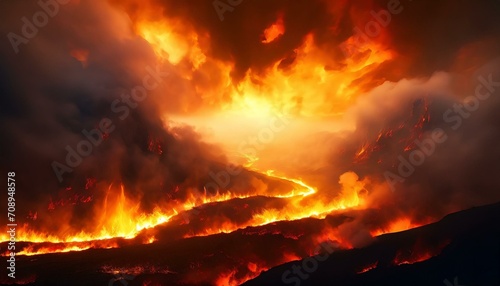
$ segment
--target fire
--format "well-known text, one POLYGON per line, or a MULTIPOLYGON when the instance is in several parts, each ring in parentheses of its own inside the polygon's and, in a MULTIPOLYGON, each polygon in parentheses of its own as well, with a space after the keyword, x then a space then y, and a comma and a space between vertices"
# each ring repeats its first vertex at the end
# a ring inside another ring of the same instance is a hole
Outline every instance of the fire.
MULTIPOLYGON (((237 272, 237 270, 232 270, 228 272, 220 275, 218 279, 215 281, 215 285, 220 286, 226 286, 239 285, 240 280, 235 279, 234 277, 237 272)), ((241 281, 241 282, 245 282, 243 281, 241 281)))
MULTIPOLYGON (((257 196, 269 196, 288 200, 288 206, 283 209, 267 209, 261 212, 254 213, 252 219, 242 224, 235 224, 228 222, 223 222, 219 225, 206 226, 202 233, 193 233, 185 237, 198 236, 203 236, 221 233, 229 233, 248 226, 258 226, 285 220, 297 220, 308 217, 324 218, 329 213, 336 210, 359 206, 360 202, 357 191, 364 186, 354 173, 347 173, 340 179, 345 189, 338 201, 326 203, 318 202, 312 203, 304 201, 317 192, 315 188, 298 179, 275 175, 274 171, 270 170, 266 172, 269 177, 293 182, 297 187, 289 192, 278 193, 273 196, 267 193, 256 193, 238 194, 230 192, 207 194, 207 189, 202 193, 191 191, 184 202, 165 208, 157 208, 151 213, 145 213, 140 210, 140 204, 125 195, 125 186, 115 187, 112 183, 108 186, 105 198, 98 208, 100 214, 94 222, 94 231, 83 231, 76 233, 49 234, 32 230, 26 225, 20 229, 17 239, 21 241, 35 243, 52 243, 52 246, 43 246, 31 245, 21 251, 18 255, 35 255, 47 253, 78 251, 94 248, 111 248, 119 246, 105 241, 109 239, 116 238, 132 239, 136 237, 141 231, 168 222, 171 218, 180 213, 207 204, 228 201, 236 198, 241 199, 257 196), (308 208, 303 207, 306 202, 308 208)), ((146 239, 142 243, 153 243, 157 239, 153 236, 146 239)), ((8 237, 4 234, 1 241, 8 241, 8 237)))
MULTIPOLYGON (((315 236, 314 237, 314 243, 320 244, 325 243, 332 243, 338 247, 344 249, 352 249, 353 247, 352 243, 347 239, 343 238, 338 229, 339 228, 333 228, 329 226, 325 228, 324 228, 321 233, 315 236)), ((318 253, 310 253, 310 255, 315 255, 318 253)))
POLYGON ((155 242, 158 241, 155 236, 151 236, 151 237, 147 239, 147 244, 150 244, 155 242))
POLYGON ((318 201, 320 200, 309 199, 312 195, 316 193, 316 189, 310 186, 298 179, 291 179, 284 176, 278 176, 274 175, 274 171, 270 170, 267 174, 276 178, 286 179, 304 187, 302 192, 293 191, 287 196, 276 196, 287 199, 288 205, 283 209, 269 208, 262 211, 254 213, 250 220, 242 223, 237 224, 226 221, 219 222, 208 227, 205 227, 203 231, 189 234, 184 237, 205 236, 221 233, 228 233, 250 226, 261 226, 280 221, 292 221, 310 217, 324 218, 330 213, 348 208, 362 207, 362 200, 359 194, 363 189, 366 182, 360 181, 357 175, 352 172, 348 172, 341 176, 340 180, 343 190, 337 200, 326 202, 318 201))
POLYGON ((248 270, 252 272, 257 272, 258 268, 258 265, 256 263, 250 262, 248 264, 248 270))
MULTIPOLYGON (((223 146, 230 160, 248 167, 253 166, 261 170, 281 168, 272 162, 273 155, 259 149, 257 153, 240 151, 242 139, 254 136, 278 114, 284 114, 293 122, 312 120, 332 123, 337 129, 350 130, 355 129, 354 122, 342 118, 345 112, 366 91, 366 86, 357 83, 361 79, 368 80, 376 69, 395 57, 395 52, 376 42, 356 43, 354 36, 348 39, 342 44, 342 48, 348 47, 344 60, 334 56, 338 51, 330 51, 318 46, 313 33, 306 35, 303 42, 292 53, 277 60, 264 71, 250 69, 238 79, 233 78, 235 63, 229 60, 223 60, 209 56, 214 52, 210 50, 210 35, 203 34, 180 20, 165 18, 160 8, 143 7, 137 14, 134 24, 135 33, 148 42, 160 62, 176 65, 176 76, 187 82, 193 82, 193 102, 188 100, 182 103, 182 112, 176 113, 165 111, 164 121, 191 125, 200 130, 209 130, 212 141, 223 146), (200 74, 209 78, 218 78, 209 88, 192 80, 200 74), (272 163, 261 162, 263 156, 272 163)), ((283 14, 278 14, 276 21, 264 29, 261 36, 262 44, 271 46, 286 35, 286 22, 283 14)), ((283 136, 289 136, 288 141, 305 129, 303 125, 287 126, 283 136)), ((269 147, 279 145, 277 141, 269 143, 269 147)), ((155 147, 151 150, 159 150, 155 147)))
POLYGON ((377 268, 378 264, 378 260, 377 262, 371 264, 362 269, 361 271, 357 272, 357 274, 360 274, 365 273, 376 268, 377 268))
POLYGON ((136 33, 138 34, 150 43, 157 57, 162 61, 167 61, 170 63, 175 65, 180 63, 183 59, 188 58, 195 68, 197 68, 205 62, 207 58, 200 46, 199 37, 196 33, 190 31, 180 22, 175 20, 169 19, 156 15, 157 13, 161 13, 161 11, 156 12, 154 17, 157 20, 144 19, 138 20, 135 25, 136 33))
POLYGON ((392 57, 392 53, 388 51, 378 50, 376 46, 366 46, 365 48, 372 51, 369 56, 361 60, 349 59, 350 63, 344 68, 338 70, 328 67, 328 56, 314 45, 314 36, 309 34, 302 46, 297 49, 294 57, 293 64, 285 69, 282 62, 277 62, 271 70, 264 76, 249 71, 244 80, 238 84, 237 90, 233 91, 232 101, 229 107, 245 113, 252 112, 265 111, 270 108, 263 108, 263 104, 256 105, 256 110, 244 102, 263 100, 268 103, 270 107, 308 117, 329 116, 342 114, 362 90, 351 83, 392 57), (327 102, 320 100, 322 94, 332 94, 328 97, 323 97, 327 102), (298 101, 297 95, 301 96, 302 100, 298 101), (316 86, 312 90, 310 86, 316 86))
MULTIPOLYGON (((168 114, 164 120, 173 120, 206 129, 213 130, 216 141, 226 147, 231 152, 238 149, 238 145, 246 135, 253 135, 254 130, 258 131, 263 122, 267 121, 277 113, 288 114, 293 119, 305 119, 309 118, 334 120, 338 124, 345 111, 355 102, 356 98, 366 91, 363 86, 355 83, 361 78, 368 77, 372 72, 395 56, 394 52, 375 42, 369 42, 350 48, 343 63, 332 56, 335 52, 326 51, 315 44, 315 37, 312 33, 306 36, 304 42, 289 56, 278 60, 264 72, 250 69, 242 78, 235 82, 231 75, 234 71, 234 63, 209 57, 210 47, 206 43, 211 38, 195 31, 180 20, 166 19, 162 15, 160 10, 145 9, 134 23, 136 33, 147 41, 155 53, 159 61, 179 66, 177 76, 190 82, 197 73, 209 76, 215 72, 219 80, 209 87, 200 86, 195 83, 193 89, 203 106, 212 110, 211 114, 207 114, 204 109, 200 109, 200 102, 183 102, 183 114, 168 114), (247 126, 248 133, 236 127, 238 134, 227 131, 234 128, 227 128, 228 125, 247 126), (187 67, 180 63, 190 63, 187 67)), ((278 15, 277 20, 263 31, 263 43, 269 45, 279 40, 285 33, 285 24, 282 15, 278 15)), ((353 122, 342 122, 346 129, 354 129, 353 122)), ((349 38, 345 44, 355 40, 349 38)))
POLYGON ((288 262, 292 261, 296 261, 301 259, 303 258, 294 253, 285 252, 283 255, 283 259, 288 262))
MULTIPOLYGON (((421 138, 425 125, 430 122, 429 104, 425 97, 423 100, 416 101, 422 105, 420 109, 414 106, 411 115, 402 123, 397 126, 386 128, 380 132, 374 141, 364 143, 354 156, 354 162, 359 164, 367 161, 372 156, 376 155, 376 152, 382 150, 388 142, 394 142, 397 137, 402 137, 397 140, 398 145, 402 152, 407 152, 415 149, 415 140, 421 138)), ((383 160, 379 158, 377 162, 379 163, 383 160)))
POLYGON ((313 187, 308 185, 301 180, 300 179, 288 178, 290 177, 276 175, 274 170, 268 170, 265 172, 268 176, 285 180, 290 181, 302 187, 305 192, 303 192, 295 193, 295 190, 291 193, 285 196, 279 196, 277 197, 282 197, 307 196, 311 195, 317 192, 317 190, 313 187))
MULTIPOLYGON (((318 44, 312 32, 305 36, 302 44, 297 46, 291 53, 279 59, 264 71, 249 69, 241 78, 233 79, 235 64, 228 56, 223 60, 216 57, 211 42, 215 40, 206 30, 197 29, 190 23, 181 18, 166 16, 166 8, 152 1, 145 1, 139 5, 113 0, 115 6, 125 6, 131 16, 133 31, 150 45, 160 63, 168 63, 176 66, 177 75, 191 83, 196 74, 210 75, 215 73, 220 82, 216 81, 213 86, 207 87, 193 82, 193 89, 204 107, 208 107, 220 114, 210 115, 215 117, 222 116, 221 111, 233 112, 241 116, 260 114, 267 111, 266 107, 283 112, 287 111, 298 116, 306 116, 312 118, 322 118, 341 115, 366 90, 358 80, 369 81, 370 75, 379 67, 396 56, 395 52, 383 44, 384 36, 372 41, 358 42, 356 35, 351 36, 338 46, 329 47, 318 44), (337 57, 340 51, 344 51, 344 58, 337 57)), ((289 22, 283 12, 277 12, 275 21, 264 28, 258 41, 266 48, 278 42, 286 35, 289 22)), ((183 111, 191 115, 183 117, 185 123, 207 123, 196 117, 200 102, 191 103, 187 102, 183 111)))
POLYGON ((442 251, 450 242, 449 240, 444 240, 440 241, 432 241, 432 245, 427 245, 422 241, 417 241, 413 247, 404 251, 402 249, 398 252, 393 260, 393 264, 395 265, 412 264, 420 262, 425 261, 440 254, 442 251))
POLYGON ((81 63, 83 67, 87 67, 88 63, 89 51, 84 49, 73 49, 72 51, 71 49, 70 55, 81 63))
MULTIPOLYGON (((248 262, 245 270, 249 270, 244 275, 242 269, 235 268, 225 272, 219 275, 215 281, 214 285, 221 286, 233 286, 240 285, 260 275, 260 273, 269 269, 269 267, 264 267, 261 263, 255 262, 248 262)), ((288 261, 283 261, 286 262, 288 261)))
POLYGON ((118 247, 118 244, 110 242, 92 241, 94 242, 75 243, 71 243, 67 244, 65 243, 48 246, 44 246, 38 247, 35 245, 31 245, 23 249, 16 254, 18 255, 23 255, 30 256, 43 254, 50 253, 62 253, 76 251, 81 251, 93 248, 114 248, 118 247))
POLYGON ((72 242, 80 242, 101 240, 119 237, 126 238, 133 238, 143 229, 150 228, 162 223, 169 221, 175 214, 172 212, 164 212, 158 208, 151 213, 147 214, 141 212, 139 203, 135 202, 131 199, 126 197, 123 185, 119 186, 118 193, 112 183, 107 189, 106 197, 98 209, 101 211, 94 222, 94 231, 90 232, 83 231, 79 233, 72 234, 50 235, 33 231, 29 229, 23 229, 19 232, 18 241, 35 242, 49 242, 53 243, 72 242))
POLYGON ((241 285, 241 284, 258 276, 261 273, 255 273, 249 274, 245 276, 242 278, 237 278, 236 276, 237 272, 238 271, 234 270, 230 272, 223 274, 215 281, 215 285, 220 286, 232 286, 241 285))
POLYGON ((409 264, 413 264, 415 263, 424 261, 429 259, 435 256, 428 252, 423 253, 411 255, 409 257, 405 257, 399 253, 396 257, 393 262, 396 265, 409 264))
POLYGON ((101 273, 114 274, 132 275, 151 274, 156 274, 158 273, 163 274, 167 274, 172 273, 168 268, 160 267, 153 265, 145 264, 147 265, 135 265, 126 267, 122 267, 109 265, 105 265, 100 268, 101 273))
POLYGON ((272 42, 276 40, 280 37, 285 33, 285 28, 283 22, 283 17, 284 16, 280 15, 277 21, 274 23, 269 27, 264 30, 262 43, 267 44, 272 42))
MULTIPOLYGON (((204 35, 199 35, 180 21, 161 17, 161 11, 150 12, 135 19, 134 31, 150 44, 159 61, 179 65, 185 60, 191 65, 191 69, 182 70, 180 77, 191 79, 193 71, 201 71, 206 61, 211 60, 226 78, 226 84, 215 90, 207 91, 207 94, 226 93, 232 99, 219 105, 221 114, 239 114, 244 119, 254 123, 256 118, 267 120, 278 110, 296 117, 340 116, 364 89, 353 83, 393 57, 393 53, 375 43, 365 43, 360 51, 351 49, 345 65, 341 67, 324 51, 315 45, 314 36, 309 34, 302 45, 296 49, 292 58, 278 61, 265 75, 251 70, 236 84, 230 84, 232 63, 207 58, 206 48, 203 44, 204 35), (365 56, 359 57, 361 50, 365 56)), ((237 224, 225 221, 207 226, 200 232, 190 234, 185 237, 228 233, 249 226, 260 226, 279 221, 292 221, 310 217, 323 218, 335 211, 364 206, 361 194, 367 181, 360 181, 357 175, 351 172, 342 175, 339 182, 342 186, 342 191, 334 200, 328 201, 313 198, 318 190, 300 179, 276 174, 272 171, 266 171, 267 176, 292 182, 298 186, 293 191, 273 194, 259 193, 236 194, 229 191, 208 195, 206 189, 201 193, 196 190, 189 192, 186 201, 156 206, 152 212, 144 213, 136 199, 127 197, 123 185, 117 186, 110 184, 103 202, 97 202, 99 212, 93 220, 93 225, 84 231, 72 232, 70 228, 60 233, 51 233, 32 230, 29 226, 22 227, 18 234, 18 241, 37 243, 47 242, 68 244, 63 246, 43 248, 28 247, 19 254, 32 255, 53 252, 76 251, 99 247, 117 247, 113 245, 104 246, 96 242, 114 238, 132 239, 142 231, 170 221, 174 216, 205 204, 259 196, 267 196, 286 200, 287 206, 281 209, 271 208, 254 213, 249 221, 237 224)), ((277 40, 285 34, 285 27, 282 15, 274 23, 264 30, 262 43, 269 44, 277 40)), ((147 149, 159 155, 163 153, 161 142, 150 136, 147 149)), ((71 55, 86 65, 88 55, 85 51, 73 50, 71 55)), ((246 167, 251 167, 260 159, 257 155, 241 154, 247 157, 246 167)), ((77 200, 85 203, 93 201, 91 196, 77 200)), ((156 239, 151 236, 143 243, 152 243, 156 239)), ((53 202, 48 209, 54 209, 60 205, 53 202)), ((3 234, 0 240, 7 241, 8 237, 3 234)), ((363 155, 367 149, 362 149, 358 155, 363 155)), ((211 101, 209 94, 204 100, 211 101)), ((353 40, 348 38, 346 45, 353 40)))
POLYGON ((410 218, 400 218, 392 222, 385 227, 371 232, 372 237, 373 236, 377 236, 388 233, 393 233, 403 231, 414 228, 424 225, 423 223, 416 223, 412 222, 410 218))

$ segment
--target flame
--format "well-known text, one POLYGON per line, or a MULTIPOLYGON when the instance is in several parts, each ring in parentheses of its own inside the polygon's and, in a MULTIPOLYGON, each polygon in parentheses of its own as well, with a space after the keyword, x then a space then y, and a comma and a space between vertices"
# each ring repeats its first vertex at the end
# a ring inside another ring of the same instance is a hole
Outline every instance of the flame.
MULTIPOLYGON (((240 283, 238 282, 241 282, 234 277, 237 273, 237 270, 231 270, 231 271, 224 273, 219 276, 215 282, 215 285, 220 286, 226 286, 239 285, 240 283)), ((240 281, 243 282, 245 281, 240 281)))
MULTIPOLYGON (((364 143, 354 156, 354 163, 362 163, 366 161, 371 157, 374 156, 377 151, 382 150, 385 144, 390 141, 394 141, 395 135, 400 135, 401 139, 397 142, 404 153, 415 149, 415 140, 421 138, 425 125, 430 122, 429 104, 426 98, 424 98, 421 110, 413 110, 411 116, 402 123, 395 127, 390 127, 386 128, 380 132, 375 140, 364 143), (413 117, 417 116, 416 121, 413 117)), ((379 163, 383 160, 379 158, 377 162, 379 163)))
POLYGON ((412 264, 420 262, 425 261, 440 254, 444 248, 446 246, 450 244, 450 240, 444 240, 442 241, 433 241, 431 245, 426 245, 421 241, 417 241, 415 245, 411 248, 406 250, 402 250, 398 251, 398 252, 393 260, 393 264, 395 265, 412 264))
MULTIPOLYGON (((168 105, 164 107, 164 121, 193 125, 200 130, 210 130, 213 141, 224 147, 232 160, 248 167, 255 166, 262 154, 243 153, 239 151, 242 139, 254 136, 279 113, 288 115, 291 120, 306 120, 331 121, 345 129, 355 129, 354 121, 342 119, 342 115, 348 110, 360 95, 367 91, 367 86, 357 83, 362 79, 367 82, 380 66, 394 58, 395 52, 376 42, 356 43, 354 36, 347 39, 342 46, 349 47, 344 60, 334 56, 338 51, 330 51, 318 46, 313 33, 306 35, 302 44, 291 53, 273 63, 264 71, 250 68, 241 78, 234 79, 235 62, 211 57, 210 35, 206 35, 180 20, 165 18, 160 8, 156 9, 149 7, 141 11, 134 22, 134 29, 137 34, 149 43, 159 62, 176 65, 176 77, 192 84, 193 101, 187 100, 182 102, 182 112, 175 114, 170 113, 168 105), (210 79, 214 74, 214 84, 202 85, 192 79, 202 75, 210 79), (247 162, 240 162, 242 156, 247 162)), ((274 22, 262 32, 262 44, 271 45, 285 36, 284 16, 279 14, 274 22)), ((258 169, 278 169, 278 166, 262 163, 258 169)), ((294 130, 293 134, 300 134, 302 130, 294 130)), ((299 125, 293 128, 301 129, 305 127, 299 125)), ((332 128, 322 126, 314 128, 332 128)), ((279 142, 270 142, 270 146, 279 142)))
POLYGON ((250 280, 260 275, 260 273, 269 269, 268 267, 264 267, 256 263, 252 262, 248 262, 247 267, 249 273, 242 277, 238 277, 238 270, 234 269, 219 275, 215 282, 215 285, 220 286, 225 286, 240 285, 245 282, 250 280))
POLYGON ((288 262, 293 261, 301 260, 303 258, 294 253, 286 252, 283 254, 283 259, 288 262))
POLYGON ((311 33, 306 38, 302 46, 297 49, 294 57, 293 64, 285 69, 282 61, 277 62, 264 76, 249 71, 243 81, 238 84, 237 89, 233 91, 232 102, 225 108, 246 114, 264 112, 274 109, 288 111, 293 114, 313 117, 342 114, 353 102, 353 101, 362 90, 353 84, 356 79, 371 71, 384 62, 392 58, 393 54, 389 51, 377 50, 378 46, 371 44, 367 44, 366 49, 371 51, 368 57, 358 60, 350 59, 348 65, 343 68, 335 69, 324 62, 329 57, 314 45, 314 37, 311 33), (297 101, 300 94, 301 101, 297 101), (311 90, 311 86, 316 87, 311 90))
POLYGON ((77 49, 73 49, 70 51, 70 55, 81 63, 83 67, 87 67, 88 65, 89 50, 83 49, 79 49, 75 48, 77 49))
POLYGON ((239 285, 260 275, 260 273, 269 269, 270 268, 259 265, 258 263, 248 262, 247 267, 248 273, 242 277, 239 277, 239 273, 238 269, 234 269, 225 272, 219 275, 215 282, 215 285, 220 286, 234 286, 239 285))
POLYGON ((262 43, 267 44, 272 42, 276 40, 280 37, 285 33, 285 29, 283 21, 283 17, 284 16, 280 15, 275 23, 274 23, 270 26, 264 30, 262 43))
POLYGON ((183 59, 188 58, 195 68, 197 68, 206 61, 207 57, 200 48, 199 39, 198 35, 196 33, 186 30, 181 22, 170 19, 161 18, 155 21, 145 19, 137 21, 135 25, 136 32, 147 41, 149 42, 158 58, 162 61, 167 61, 175 65, 180 63, 183 59))
POLYGON ((218 222, 204 228, 202 231, 188 234, 184 237, 205 236, 223 233, 230 233, 249 226, 260 226, 265 225, 279 221, 289 221, 298 220, 309 217, 324 218, 330 213, 339 210, 358 207, 362 207, 362 200, 359 196, 360 191, 363 189, 366 182, 360 181, 357 175, 351 171, 341 175, 340 182, 344 188, 337 200, 325 202, 308 198, 317 192, 315 188, 298 179, 289 178, 285 176, 274 175, 274 171, 270 170, 265 173, 273 177, 291 181, 304 188, 301 190, 294 190, 285 196, 277 196, 275 197, 286 198, 288 203, 284 209, 268 208, 262 211, 254 213, 250 220, 242 223, 235 223, 227 221, 218 222))
MULTIPOLYGON (((293 182, 297 187, 290 191, 273 195, 258 190, 254 193, 240 194, 229 192, 219 193, 208 195, 205 189, 204 193, 190 192, 185 201, 169 208, 157 208, 151 213, 145 213, 141 211, 140 204, 125 195, 125 187, 121 184, 118 189, 111 183, 108 187, 104 201, 98 208, 99 214, 93 222, 93 230, 70 233, 50 234, 33 230, 26 224, 18 230, 17 241, 36 243, 51 243, 56 244, 47 247, 32 245, 22 250, 18 255, 35 255, 47 253, 78 251, 94 248, 111 248, 119 246, 105 241, 109 239, 116 238, 133 239, 143 230, 151 228, 169 221, 173 217, 181 212, 190 210, 205 204, 228 201, 237 198, 242 199, 257 196, 269 196, 288 200, 288 206, 283 209, 276 209, 270 208, 253 214, 252 219, 244 223, 236 224, 225 221, 218 225, 206 226, 202 232, 192 233, 185 237, 202 236, 223 233, 229 233, 248 226, 260 226, 279 221, 290 220, 296 220, 308 217, 324 218, 329 213, 336 210, 359 206, 361 202, 358 196, 358 192, 364 185, 353 172, 347 173, 340 178, 345 190, 337 200, 328 203, 312 200, 314 203, 303 201, 317 193, 316 189, 301 180, 275 174, 274 170, 270 170, 265 173, 270 177, 293 182), (307 208, 303 207, 307 202, 307 208)), ((153 243, 156 239, 150 236, 142 243, 153 243)), ((1 241, 8 241, 9 237, 2 233, 1 241)))
MULTIPOLYGON (((210 58, 210 66, 215 66, 218 72, 219 81, 208 88, 199 86, 194 87, 203 104, 183 102, 184 114, 172 114, 165 112, 164 120, 169 122, 173 121, 193 126, 199 130, 210 130, 208 135, 213 142, 221 145, 227 152, 229 160, 248 168, 254 167, 260 170, 273 169, 279 170, 283 167, 273 160, 276 156, 271 150, 290 140, 297 140, 305 132, 311 132, 310 125, 304 125, 311 120, 323 123, 313 126, 318 132, 332 129, 351 130, 355 129, 355 123, 342 117, 367 87, 356 83, 361 78, 369 77, 381 65, 394 57, 394 53, 374 42, 368 42, 341 64, 326 51, 316 46, 313 34, 308 34, 301 45, 288 57, 277 61, 264 72, 250 69, 238 82, 233 82, 231 75, 234 71, 234 63, 210 58), (252 149, 256 152, 247 152, 241 149, 241 142, 247 138, 255 137, 275 119, 284 117, 289 124, 284 124, 283 132, 272 135, 275 140, 252 149)), ((182 69, 180 76, 188 81, 192 79, 195 72, 206 74, 202 64, 189 70, 182 69)), ((191 55, 186 53, 184 57, 187 62, 197 62, 197 51, 191 55)), ((203 52, 202 46, 196 43, 200 39, 191 41, 190 48, 203 52)), ((149 41, 154 50, 161 50, 163 46, 154 41, 149 41)), ((165 55, 158 58, 164 59, 165 55)))
POLYGON ((118 247, 118 244, 110 242, 105 242, 101 243, 98 241, 94 241, 92 242, 81 243, 73 244, 58 244, 50 246, 46 246, 38 247, 35 245, 30 245, 17 253, 16 255, 23 255, 30 256, 43 254, 50 253, 61 253, 77 251, 81 251, 93 248, 101 248, 105 249, 118 247))
POLYGON ((394 260, 393 263, 396 265, 408 264, 412 264, 420 262, 425 261, 435 256, 429 252, 426 252, 418 254, 412 255, 409 257, 405 257, 399 254, 394 260))
POLYGON ((109 265, 105 265, 100 268, 100 272, 110 274, 135 275, 133 276, 148 274, 164 274, 175 273, 168 269, 168 268, 156 266, 157 265, 142 264, 144 265, 135 265, 124 267, 109 265))
POLYGON ((356 273, 359 274, 365 273, 376 268, 377 268, 378 264, 378 261, 375 262, 371 264, 370 264, 361 270, 356 273))
POLYGON ((388 224, 387 226, 377 230, 371 232, 372 237, 377 236, 384 234, 391 233, 393 233, 407 230, 419 227, 425 224, 421 223, 415 223, 409 218, 398 218, 398 219, 388 224))
POLYGON ((154 236, 151 236, 151 237, 147 239, 147 244, 150 244, 155 242, 159 240, 154 236))

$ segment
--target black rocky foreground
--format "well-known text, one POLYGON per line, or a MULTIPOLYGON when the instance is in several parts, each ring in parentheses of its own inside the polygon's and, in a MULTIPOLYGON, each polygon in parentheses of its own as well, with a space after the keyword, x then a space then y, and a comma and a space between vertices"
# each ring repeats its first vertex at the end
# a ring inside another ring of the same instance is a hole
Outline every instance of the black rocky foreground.
MULTIPOLYGON (((245 274, 248 260, 277 265, 284 252, 295 253, 305 258, 311 247, 311 234, 316 234, 326 227, 334 227, 356 215, 358 210, 330 216, 323 220, 310 218, 297 221, 286 221, 258 227, 251 227, 228 234, 220 234, 202 237, 167 239, 166 233, 181 233, 178 227, 160 227, 157 233, 161 239, 156 243, 144 245, 131 245, 122 241, 117 249, 91 249, 86 251, 29 256, 18 256, 16 262, 16 284, 11 279, 0 278, 0 285, 178 285, 211 285, 220 275, 234 270, 245 274)), ((406 231, 379 236, 369 245, 363 248, 348 250, 338 250, 326 247, 311 263, 311 258, 301 261, 290 262, 271 269, 242 285, 366 285, 383 286, 387 285, 410 286, 438 285, 453 286, 500 286, 500 203, 470 209, 448 215, 439 222, 406 231), (404 260, 411 261, 425 253, 431 253, 433 258, 407 265, 404 260), (301 274, 293 271, 300 267, 301 274), (401 263, 394 263, 398 258, 401 263)), ((360 212, 372 212, 377 210, 366 210, 360 212)))
POLYGON ((500 203, 478 207, 448 215, 438 222, 411 230, 379 236, 373 244, 365 248, 334 252, 324 261, 317 261, 317 267, 310 274, 305 269, 313 270, 314 262, 308 262, 304 265, 305 260, 287 263, 264 272, 258 277, 242 285, 248 286, 283 285, 322 285, 397 286, 426 286, 431 285, 460 286, 500 286, 500 203), (422 248, 445 243, 446 245, 439 254, 427 260, 412 264, 395 265, 392 261, 396 253, 405 250, 411 257, 411 251, 420 251, 415 248, 408 250, 408 246, 417 243, 422 248), (374 261, 378 267, 362 273, 363 268, 369 265, 374 265, 374 261), (300 267, 301 274, 292 272, 300 267))

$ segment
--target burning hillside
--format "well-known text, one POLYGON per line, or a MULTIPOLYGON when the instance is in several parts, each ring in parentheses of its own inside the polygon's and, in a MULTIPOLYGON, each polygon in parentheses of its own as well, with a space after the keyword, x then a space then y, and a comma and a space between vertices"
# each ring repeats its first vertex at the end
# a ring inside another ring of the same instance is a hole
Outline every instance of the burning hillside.
MULTIPOLYGON (((347 275, 318 273, 314 281, 331 284, 340 279, 346 285, 377 281, 370 273, 395 273, 399 277, 405 268, 414 271, 454 245, 460 238, 442 235, 434 242, 419 234, 409 238, 393 233, 419 228, 437 232, 431 225, 451 213, 500 201, 498 130, 500 75, 499 1, 418 1, 236 0, 194 1, 154 0, 41 0, 37 2, 1 1, 3 39, 0 43, 0 127, 2 132, 0 170, 7 180, 1 223, 7 228, 0 236, 0 253, 7 262, 7 273, 0 278, 1 284, 66 285, 106 284, 155 285, 238 285, 255 278, 263 285, 275 280, 298 286, 306 280, 273 276, 291 261, 318 261, 346 261, 347 275), (391 234, 402 239, 391 248, 383 238, 391 234), (56 277, 50 265, 64 265, 64 273, 56 277), (88 278, 72 281, 72 273, 84 273, 88 278)), ((421 267, 423 275, 431 270, 421 267)))

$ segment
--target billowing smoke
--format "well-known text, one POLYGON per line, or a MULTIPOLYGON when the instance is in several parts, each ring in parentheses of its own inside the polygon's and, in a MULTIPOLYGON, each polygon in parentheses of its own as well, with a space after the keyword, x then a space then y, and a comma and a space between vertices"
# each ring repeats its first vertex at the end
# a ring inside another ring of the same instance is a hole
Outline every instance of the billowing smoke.
MULTIPOLYGON (((155 101, 171 101, 162 96, 168 88, 173 73, 169 64, 158 64, 149 43, 133 34, 126 16, 102 1, 71 1, 64 5, 54 1, 39 1, 58 4, 58 13, 50 18, 46 26, 33 30, 33 15, 44 9, 34 1, 30 4, 7 0, 1 3, 4 19, 0 25, 1 35, 16 35, 30 41, 16 45, 18 54, 11 44, 10 38, 4 37, 0 45, 1 76, 0 83, 2 102, 0 109, 2 137, 0 171, 15 171, 18 177, 17 197, 19 217, 27 217, 29 212, 38 212, 38 220, 50 219, 45 215, 55 207, 63 207, 76 211, 67 220, 76 225, 92 216, 91 208, 81 208, 81 203, 103 202, 109 184, 124 185, 128 196, 138 201, 145 210, 153 209, 153 205, 167 199, 184 198, 187 187, 200 190, 208 179, 208 171, 217 169, 216 162, 226 162, 220 150, 203 142, 192 128, 179 126, 170 128, 163 123, 160 112, 155 106, 155 101), (26 19, 32 24, 26 24, 20 19, 26 19), (174 195, 176 187, 181 190, 174 195)), ((58 222, 53 222, 54 228, 61 228, 62 219, 58 222)), ((54 6, 48 6, 55 12, 54 6)))

